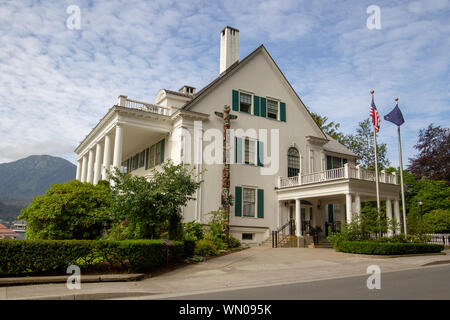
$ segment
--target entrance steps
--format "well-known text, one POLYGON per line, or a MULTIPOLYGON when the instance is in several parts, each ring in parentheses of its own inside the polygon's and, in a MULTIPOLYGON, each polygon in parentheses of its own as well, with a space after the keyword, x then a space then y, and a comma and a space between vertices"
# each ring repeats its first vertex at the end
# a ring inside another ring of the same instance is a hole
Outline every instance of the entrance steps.
MULTIPOLYGON (((282 242, 278 244, 278 248, 296 248, 300 247, 315 248, 333 248, 325 236, 320 236, 318 244, 314 245, 313 241, 313 237, 308 235, 299 238, 292 235, 282 240, 282 242)), ((272 247, 272 235, 260 244, 260 246, 265 247, 272 247)))

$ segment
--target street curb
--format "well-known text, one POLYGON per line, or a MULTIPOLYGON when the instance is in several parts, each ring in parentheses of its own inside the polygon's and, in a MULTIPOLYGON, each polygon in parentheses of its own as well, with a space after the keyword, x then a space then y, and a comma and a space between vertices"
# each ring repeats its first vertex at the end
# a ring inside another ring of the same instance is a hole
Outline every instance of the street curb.
MULTIPOLYGON (((43 284, 62 283, 66 283, 70 275, 66 276, 50 276, 28 277, 20 277, 0 278, 0 287, 10 286, 33 285, 43 284)), ((137 281, 142 280, 145 276, 145 274, 106 274, 104 275, 81 275, 81 283, 109 282, 116 282, 137 281)))
POLYGON ((357 254, 355 255, 362 257, 379 258, 383 259, 396 258, 403 258, 419 256, 431 256, 444 255, 448 255, 444 252, 439 252, 441 253, 434 253, 416 254, 412 254, 394 255, 373 255, 357 254))

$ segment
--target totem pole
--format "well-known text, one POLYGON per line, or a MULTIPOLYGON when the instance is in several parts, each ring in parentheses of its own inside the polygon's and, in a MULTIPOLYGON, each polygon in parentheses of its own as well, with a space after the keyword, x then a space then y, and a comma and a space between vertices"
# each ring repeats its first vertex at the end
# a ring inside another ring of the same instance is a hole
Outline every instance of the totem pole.
POLYGON ((229 141, 228 133, 230 128, 230 120, 238 119, 236 115, 231 115, 229 106, 225 105, 223 113, 221 112, 215 112, 216 116, 217 116, 223 119, 223 154, 222 181, 222 190, 221 194, 222 214, 223 228, 222 232, 228 243, 229 237, 229 227, 230 207, 233 203, 232 197, 230 193, 230 166, 227 155, 229 151, 228 145, 229 141))

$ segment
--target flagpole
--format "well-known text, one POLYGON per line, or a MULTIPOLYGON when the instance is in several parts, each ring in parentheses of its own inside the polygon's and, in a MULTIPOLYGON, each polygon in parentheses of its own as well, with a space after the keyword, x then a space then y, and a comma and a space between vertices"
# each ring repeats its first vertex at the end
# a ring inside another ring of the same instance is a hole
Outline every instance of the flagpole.
MULTIPOLYGON (((374 129, 374 144, 375 164, 376 187, 377 205, 377 209, 379 218, 380 236, 381 238, 382 229, 381 231, 381 226, 380 203, 379 184, 378 166, 377 155, 377 150, 376 133, 375 126, 374 129)), ((374 94, 374 90, 371 90, 372 97, 373 99, 374 94)))
MULTIPOLYGON (((406 204, 405 200, 404 183, 403 174, 402 153, 401 138, 400 129, 400 125, 397 126, 398 130, 397 129, 398 133, 399 155, 400 172, 401 184, 402 203, 403 219, 404 229, 405 237, 407 234, 406 213, 406 204)), ((395 100, 398 104, 398 98, 395 98, 395 100)))

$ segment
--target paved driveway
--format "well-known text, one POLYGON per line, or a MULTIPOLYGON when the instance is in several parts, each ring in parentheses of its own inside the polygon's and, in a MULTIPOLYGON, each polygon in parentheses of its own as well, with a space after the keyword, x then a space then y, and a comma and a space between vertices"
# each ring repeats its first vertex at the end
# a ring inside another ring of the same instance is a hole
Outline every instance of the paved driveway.
POLYGON ((426 264, 450 260, 449 252, 445 255, 435 255, 408 257, 388 258, 349 254, 336 252, 332 249, 318 248, 280 248, 254 247, 245 250, 184 267, 165 274, 138 282, 83 284, 81 290, 68 290, 64 284, 42 285, 14 287, 0 288, 0 297, 6 298, 67 297, 71 298, 75 295, 84 298, 96 298, 100 299, 127 296, 133 298, 164 298, 189 293, 202 293, 213 291, 303 282, 318 280, 340 278, 361 275, 366 275, 367 267, 371 265, 378 265, 382 272, 420 268, 426 264))

